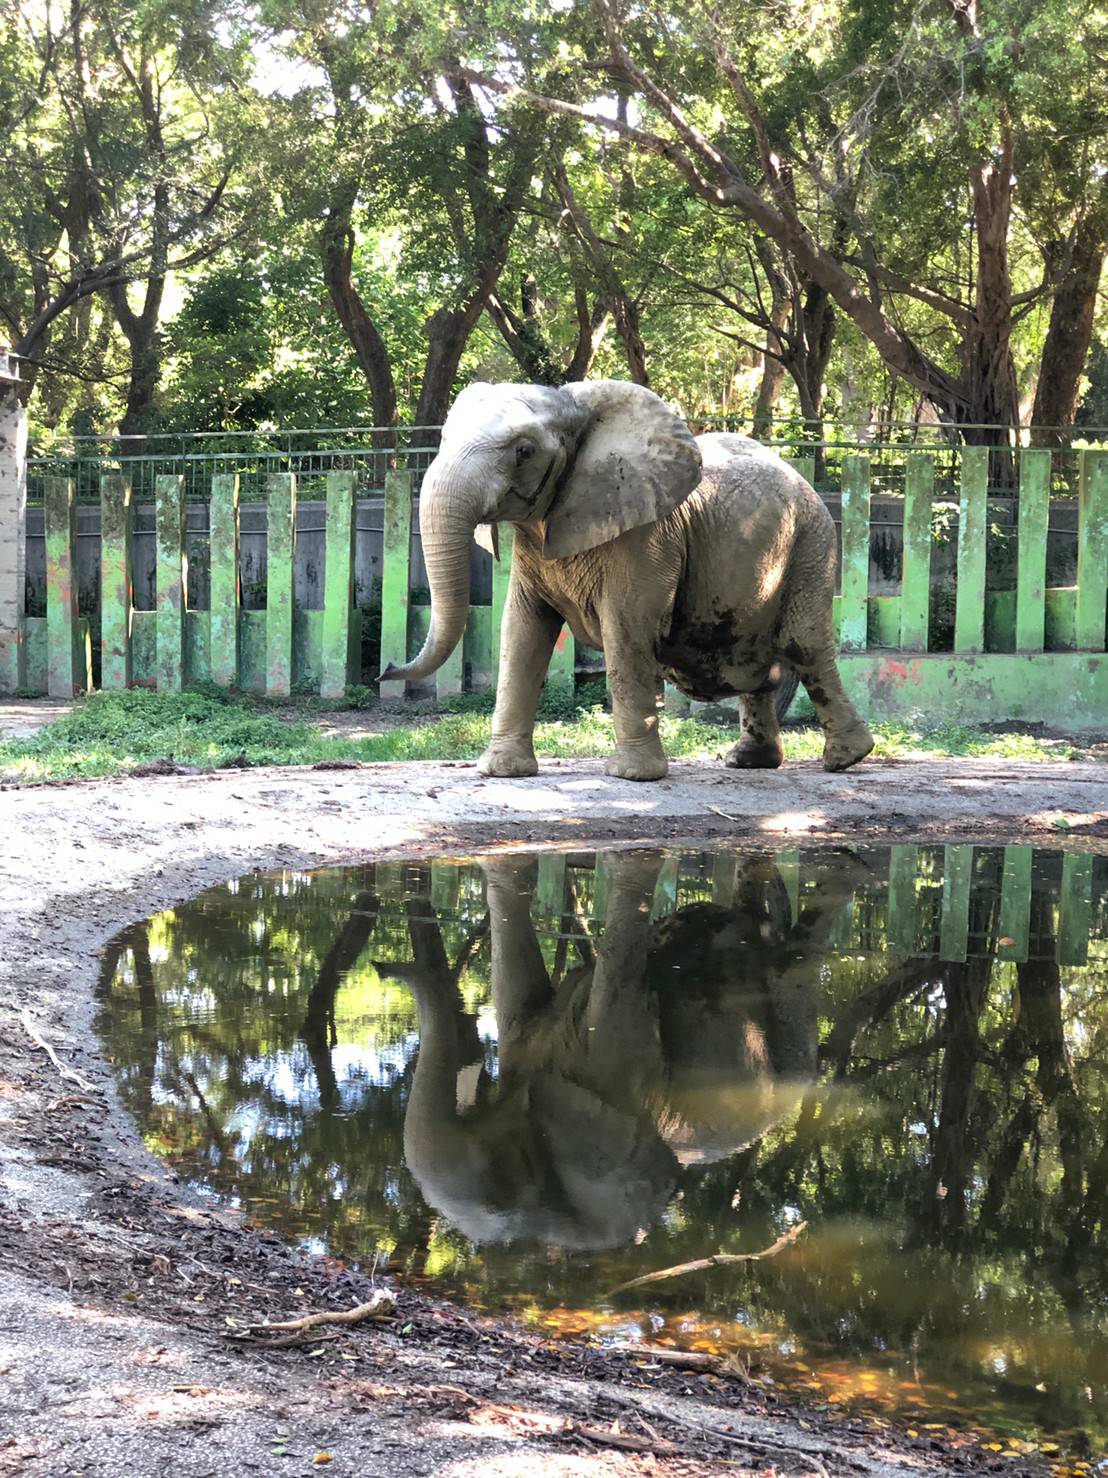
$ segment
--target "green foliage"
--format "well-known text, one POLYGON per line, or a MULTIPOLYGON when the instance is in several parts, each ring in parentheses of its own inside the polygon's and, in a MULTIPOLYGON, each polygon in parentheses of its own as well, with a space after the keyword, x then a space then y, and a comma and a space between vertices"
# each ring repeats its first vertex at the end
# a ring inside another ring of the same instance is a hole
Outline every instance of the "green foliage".
MULTIPOLYGON (((152 417, 167 430, 367 424, 374 417, 373 354, 399 420, 442 411, 452 393, 473 378, 558 380, 568 372, 626 376, 635 321, 651 383, 693 417, 730 416, 747 425, 760 388, 772 305, 784 306, 789 367, 776 407, 782 417, 823 413, 850 429, 914 411, 919 395, 841 298, 829 308, 830 354, 820 370, 807 313, 818 297, 804 263, 761 236, 749 216, 698 193, 667 159, 631 149, 608 132, 489 93, 472 94, 459 68, 524 79, 539 92, 612 114, 613 82, 597 62, 610 48, 593 5, 508 7, 495 0, 434 10, 402 0, 360 10, 340 0, 271 0, 246 10, 228 0, 110 1, 78 13, 79 47, 65 44, 66 17, 32 5, 0 37, 0 97, 9 132, 0 167, 0 312, 16 337, 51 303, 68 303, 35 343, 45 362, 30 402, 37 440, 68 429, 106 431, 118 423, 136 366, 153 359, 152 417), (70 287, 121 253, 126 291, 69 298, 70 287), (334 273, 347 272, 350 300, 341 311, 334 273), (806 363, 820 381, 802 393, 806 363), (157 99, 156 129, 143 97, 157 99)), ((1068 271, 1077 222, 1107 218, 1107 90, 1102 10, 1006 0, 971 10, 893 0, 781 7, 727 0, 713 11, 630 11, 620 22, 628 50, 766 197, 765 147, 777 158, 806 228, 941 375, 964 376, 977 350, 979 244, 972 181, 993 169, 1010 129, 1017 195, 1002 232, 1010 279, 1013 375, 1026 402, 1039 376, 1053 293, 1068 271), (722 35, 750 91, 743 106, 714 53, 722 35)), ((664 110, 633 86, 624 100, 628 124, 667 133, 664 110)), ((1096 357, 1084 419, 1108 419, 1096 394, 1096 357)))

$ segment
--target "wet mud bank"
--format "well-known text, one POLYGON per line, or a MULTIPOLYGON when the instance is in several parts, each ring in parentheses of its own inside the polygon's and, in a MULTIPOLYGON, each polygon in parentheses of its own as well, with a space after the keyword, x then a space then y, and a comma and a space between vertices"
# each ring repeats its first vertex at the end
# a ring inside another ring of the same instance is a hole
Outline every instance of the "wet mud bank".
POLYGON ((403 1289, 390 1321, 312 1331, 313 1341, 270 1351, 248 1341, 248 1325, 348 1307, 371 1297, 373 1278, 299 1253, 227 1210, 196 1201, 148 1151, 120 1104, 94 1028, 104 948, 123 926, 252 870, 548 842, 565 845, 702 838, 843 843, 866 840, 1016 841, 1108 851, 1108 771, 1099 766, 915 761, 873 763, 839 777, 805 764, 740 778, 717 767, 675 763, 669 781, 645 787, 605 778, 599 764, 562 761, 527 781, 484 781, 470 765, 412 765, 125 779, 0 792, 0 1399, 0 1472, 172 1474, 322 1472, 341 1474, 710 1473, 912 1474, 965 1471, 1037 1472, 1033 1459, 1017 1462, 971 1448, 953 1452, 924 1432, 915 1437, 790 1406, 728 1374, 710 1375, 542 1339, 403 1289))

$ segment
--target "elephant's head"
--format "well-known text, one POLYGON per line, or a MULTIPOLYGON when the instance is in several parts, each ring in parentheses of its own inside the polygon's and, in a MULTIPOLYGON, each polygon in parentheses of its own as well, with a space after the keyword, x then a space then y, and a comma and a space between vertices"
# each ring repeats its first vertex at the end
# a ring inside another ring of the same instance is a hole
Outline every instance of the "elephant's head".
POLYGON ((469 595, 469 543, 480 526, 491 526, 489 548, 494 548, 497 523, 536 525, 544 558, 555 559, 577 554, 665 516, 689 495, 701 478, 701 459, 697 444, 684 422, 648 389, 627 382, 597 381, 560 387, 472 384, 459 394, 444 424, 439 452, 425 475, 420 496, 420 530, 432 601, 431 625, 424 647, 410 664, 388 667, 380 676, 392 680, 423 678, 439 669, 461 640, 467 620, 469 595))

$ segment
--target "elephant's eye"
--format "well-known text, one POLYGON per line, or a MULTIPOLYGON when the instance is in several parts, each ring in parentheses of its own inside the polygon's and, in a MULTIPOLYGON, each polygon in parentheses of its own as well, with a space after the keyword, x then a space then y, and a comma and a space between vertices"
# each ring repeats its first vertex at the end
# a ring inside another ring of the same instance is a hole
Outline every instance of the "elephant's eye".
POLYGON ((516 465, 519 466, 533 458, 536 454, 537 449, 535 445, 527 440, 519 443, 516 449, 516 465))

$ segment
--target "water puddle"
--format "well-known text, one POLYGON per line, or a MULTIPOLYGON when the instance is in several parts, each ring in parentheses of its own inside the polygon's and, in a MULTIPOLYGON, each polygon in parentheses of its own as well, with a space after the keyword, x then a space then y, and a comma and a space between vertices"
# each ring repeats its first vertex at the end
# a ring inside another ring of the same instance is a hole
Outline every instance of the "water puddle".
POLYGON ((1104 1451, 1108 1403, 1108 859, 991 846, 843 851, 642 851, 532 855, 251 876, 124 932, 105 966, 104 1038, 146 1142, 191 1184, 313 1250, 347 1261, 373 1260, 487 1311, 509 1311, 551 1334, 653 1342, 734 1355, 754 1379, 835 1411, 864 1410, 940 1434, 954 1429, 1010 1455, 1037 1449, 1063 1466, 1104 1451), (718 1253, 760 1251, 804 1221, 807 1229, 770 1260, 712 1266, 617 1291, 629 1281, 718 1253))

